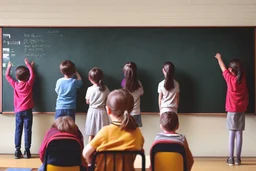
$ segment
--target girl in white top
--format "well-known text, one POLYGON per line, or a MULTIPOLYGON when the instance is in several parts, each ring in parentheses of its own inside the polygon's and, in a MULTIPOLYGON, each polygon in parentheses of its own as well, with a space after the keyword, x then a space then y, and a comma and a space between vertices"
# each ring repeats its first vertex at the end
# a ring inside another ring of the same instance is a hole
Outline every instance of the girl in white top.
POLYGON ((104 125, 108 125, 110 122, 105 108, 106 102, 107 97, 110 91, 109 90, 103 83, 103 73, 100 69, 95 67, 96 68, 93 68, 89 71, 88 78, 93 85, 88 88, 87 90, 85 100, 86 98, 86 103, 89 104, 89 108, 87 114, 85 132, 86 135, 89 136, 89 143, 104 125))
POLYGON ((179 104, 179 84, 173 77, 175 69, 175 68, 172 62, 165 62, 162 71, 165 77, 165 79, 159 83, 158 88, 159 97, 158 99, 160 114, 164 113, 169 111, 177 113, 179 104))
POLYGON ((131 113, 131 114, 135 120, 138 126, 138 127, 142 127, 141 113, 140 108, 140 97, 143 95, 144 91, 141 83, 137 78, 137 67, 135 63, 133 62, 129 62, 125 64, 123 68, 124 78, 122 81, 121 86, 125 89, 129 91, 132 95, 134 99, 134 107, 131 113))

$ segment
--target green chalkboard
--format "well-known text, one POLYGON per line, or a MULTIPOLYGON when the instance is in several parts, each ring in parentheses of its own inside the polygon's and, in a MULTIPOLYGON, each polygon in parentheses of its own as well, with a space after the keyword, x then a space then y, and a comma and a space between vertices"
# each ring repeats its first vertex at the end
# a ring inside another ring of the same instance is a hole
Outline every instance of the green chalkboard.
MULTIPOLYGON (((254 96, 255 92, 254 87, 254 28, 11 28, 3 28, 3 77, 6 69, 6 63, 10 60, 15 65, 12 70, 12 76, 16 66, 24 64, 24 56, 35 61, 36 79, 34 89, 35 111, 46 112, 55 112, 56 94, 54 90, 57 78, 63 77, 59 70, 59 65, 63 60, 68 59, 72 60, 75 64, 83 79, 83 87, 77 91, 77 112, 85 112, 89 106, 85 104, 84 96, 88 86, 90 86, 87 76, 88 72, 91 68, 96 66, 102 69, 105 75, 105 83, 111 90, 119 88, 123 76, 122 69, 123 65, 128 61, 132 61, 136 63, 138 67, 138 76, 143 85, 145 93, 141 100, 141 108, 142 112, 158 112, 158 98, 157 87, 159 82, 164 79, 161 69, 165 61, 172 61, 176 67, 176 72, 175 79, 180 83, 180 100, 179 113, 221 113, 225 112, 225 103, 226 85, 214 56, 216 52, 221 52, 226 65, 231 58, 237 58, 241 59, 245 67, 247 74, 247 81, 250 97, 250 104, 247 112, 254 112, 254 96)), ((13 91, 4 78, 3 79, 3 111, 13 111, 13 91)))

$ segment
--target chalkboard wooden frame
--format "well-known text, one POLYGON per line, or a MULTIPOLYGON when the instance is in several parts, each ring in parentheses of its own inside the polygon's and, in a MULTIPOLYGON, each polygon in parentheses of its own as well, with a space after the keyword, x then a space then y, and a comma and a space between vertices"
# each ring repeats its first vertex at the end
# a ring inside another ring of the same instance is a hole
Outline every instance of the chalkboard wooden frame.
MULTIPOLYGON (((2 69, 3 66, 2 65, 2 49, 3 51, 2 44, 2 28, 0 28, 0 55, 1 53, 0 62, 1 66, 0 64, 0 70, 2 74, 3 67, 2 69)), ((2 113, 2 98, 3 100, 2 93, 2 82, 3 76, 1 73, 2 76, 0 76, 0 113, 2 113)))
MULTIPOLYGON (((254 66, 256 67, 256 27, 254 27, 254 63, 255 61, 254 66)), ((255 102, 255 106, 254 104, 255 110, 255 111, 254 111, 256 115, 256 101, 255 102)), ((254 71, 255 76, 256 79, 256 69, 255 67, 255 73, 254 71)), ((256 80, 255 78, 255 89, 256 91, 256 80)), ((254 98, 256 99, 256 93, 255 91, 254 98)))
MULTIPOLYGON (((52 26, 50 27, 53 28, 91 28, 89 27, 94 28, 94 27, 101 28, 99 27, 109 28, 113 27, 114 28, 135 28, 137 27, 135 26, 97 26, 79 27, 73 26, 75 27, 67 26, 52 26)), ((4 75, 0 76, 0 114, 14 114, 14 112, 3 112, 3 105, 2 107, 3 101, 3 96, 2 92, 3 90, 2 83, 4 75)), ((194 116, 226 116, 226 113, 186 113, 184 114, 180 113, 178 114, 185 115, 190 115, 192 114, 194 116)), ((256 27, 253 26, 251 27, 254 27, 254 64, 255 68, 254 73, 256 78, 256 28, 256 27)), ((216 27, 219 28, 224 27, 228 27, 233 28, 230 26, 206 26, 200 27, 182 26, 179 28, 212 28, 216 27)), ((0 52, 1 56, 3 52, 2 44, 3 36, 2 38, 3 27, 0 27, 0 52)), ((51 26, 9 26, 10 27, 15 27, 20 28, 25 27, 40 28, 49 27, 51 26)), ((33 112, 33 114, 53 114, 56 112, 33 112)), ((141 112, 142 115, 145 115, 158 114, 158 112, 141 112)), ((0 67, 1 73, 3 68, 2 61, 2 57, 0 57, 0 67)), ((157 27, 159 26, 149 26, 141 27, 142 26, 136 28, 152 28, 157 27)), ((255 99, 254 109, 255 108, 254 114, 256 114, 256 101, 255 99)), ((165 26, 161 26, 161 28, 172 28, 174 27, 165 26)), ((79 112, 76 114, 85 114, 85 112, 79 112)), ((241 28, 242 26, 232 26, 234 27, 241 28)), ((254 97, 256 100, 256 92, 255 91, 254 97)), ((256 79, 255 80, 255 89, 256 90, 256 83, 256 79)), ((8 28, 8 26, 7 26, 4 27, 8 28)), ((245 26, 244 27, 248 27, 250 26, 245 26)), ((252 113, 247 113, 250 114, 252 113)))

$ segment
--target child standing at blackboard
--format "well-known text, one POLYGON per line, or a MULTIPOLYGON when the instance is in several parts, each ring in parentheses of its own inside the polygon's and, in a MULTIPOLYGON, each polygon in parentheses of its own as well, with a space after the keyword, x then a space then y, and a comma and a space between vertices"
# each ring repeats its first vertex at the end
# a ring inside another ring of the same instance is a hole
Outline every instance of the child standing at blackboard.
POLYGON ((64 77, 57 80, 55 90, 57 94, 56 107, 55 119, 61 116, 68 116, 72 117, 75 122, 76 104, 76 99, 77 89, 81 87, 82 83, 82 81, 79 73, 76 71, 75 64, 69 60, 64 60, 60 65, 60 70, 64 77), (73 78, 75 74, 76 78, 73 78))
POLYGON ((159 97, 158 99, 160 114, 164 113, 165 112, 173 112, 177 113, 178 112, 179 100, 179 91, 180 91, 179 87, 179 83, 174 79, 174 75, 175 67, 173 63, 171 62, 165 62, 163 67, 162 69, 165 79, 159 83, 158 88, 159 97))
POLYGON ((89 108, 87 114, 86 123, 85 134, 90 137, 89 138, 89 142, 93 139, 95 135, 99 132, 102 127, 109 124, 109 118, 107 114, 105 106, 107 97, 110 91, 109 91, 108 87, 104 85, 103 80, 103 73, 100 69, 95 67, 90 70, 88 74, 88 78, 89 80, 93 85, 88 88, 86 93, 85 100, 86 98, 86 103, 89 104, 89 108))
POLYGON ((25 146, 24 157, 26 158, 30 158, 31 156, 30 150, 31 144, 32 130, 32 126, 33 118, 32 109, 34 106, 34 104, 32 92, 35 76, 33 71, 33 67, 34 63, 32 60, 31 64, 27 61, 29 60, 25 58, 25 63, 28 67, 22 66, 20 66, 16 68, 16 70, 15 74, 18 81, 13 80, 10 75, 10 71, 12 66, 11 62, 9 60, 8 66, 6 72, 6 78, 7 80, 13 88, 14 90, 14 105, 16 122, 15 123, 16 126, 15 131, 15 147, 16 149, 15 154, 15 158, 18 159, 23 156, 22 155, 20 148, 21 148, 21 140, 23 129, 23 125, 24 123, 25 142, 25 146))
POLYGON ((215 57, 218 61, 219 66, 222 71, 222 74, 227 84, 226 105, 227 117, 226 124, 229 131, 229 157, 227 160, 227 165, 241 165, 241 155, 243 136, 243 131, 245 127, 245 112, 248 106, 248 92, 246 84, 246 77, 243 69, 239 60, 235 59, 231 60, 227 69, 219 53, 217 53, 215 57), (236 140, 236 158, 234 161, 234 150, 235 138, 236 140))
POLYGON ((144 91, 141 83, 137 78, 137 67, 135 63, 133 62, 129 62, 125 64, 123 68, 124 78, 122 81, 121 86, 125 89, 129 91, 132 95, 134 99, 134 107, 132 111, 131 112, 132 117, 134 118, 138 126, 138 127, 142 127, 142 122, 140 110, 140 97, 143 95, 144 91))

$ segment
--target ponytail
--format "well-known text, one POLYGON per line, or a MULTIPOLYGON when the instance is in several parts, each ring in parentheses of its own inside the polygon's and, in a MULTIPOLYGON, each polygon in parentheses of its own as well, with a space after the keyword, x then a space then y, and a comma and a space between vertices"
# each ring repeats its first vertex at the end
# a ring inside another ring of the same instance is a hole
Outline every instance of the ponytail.
POLYGON ((242 80, 242 73, 239 69, 237 72, 236 81, 239 85, 240 84, 242 80))
POLYGON ((175 68, 173 64, 174 63, 168 62, 167 61, 164 65, 163 69, 165 72, 166 73, 165 76, 164 88, 168 91, 172 90, 174 87, 174 80, 173 76, 175 68))
POLYGON ((103 79, 104 75, 101 69, 100 69, 96 67, 93 68, 89 71, 88 76, 89 80, 91 80, 99 86, 99 90, 103 92, 103 90, 104 92, 106 88, 103 82, 103 79))
POLYGON ((120 123, 121 121, 120 129, 123 130, 128 131, 132 131, 136 130, 137 126, 136 122, 132 116, 131 117, 130 113, 132 110, 134 105, 134 101, 133 97, 129 92, 128 90, 124 89, 119 89, 111 92, 110 93, 107 98, 106 105, 107 107, 111 109, 112 113, 112 115, 116 117, 117 118, 120 123))
POLYGON ((242 81, 242 79, 243 75, 241 62, 237 59, 234 59, 230 61, 229 66, 234 74, 236 75, 236 83, 240 84, 242 81))
POLYGON ((141 87, 137 78, 137 67, 135 63, 133 62, 130 62, 126 63, 124 67, 123 68, 123 69, 125 80, 124 88, 128 90, 129 92, 133 92, 139 88, 141 87))
POLYGON ((173 89, 174 87, 174 82, 173 75, 168 72, 166 75, 165 79, 164 88, 169 91, 173 89))
POLYGON ((129 114, 127 110, 124 111, 123 119, 121 123, 121 127, 120 125, 121 130, 132 131, 136 130, 137 126, 136 122, 133 117, 129 114))
POLYGON ((99 88, 99 90, 103 92, 104 90, 105 92, 105 86, 102 80, 99 80, 98 84, 99 88))

